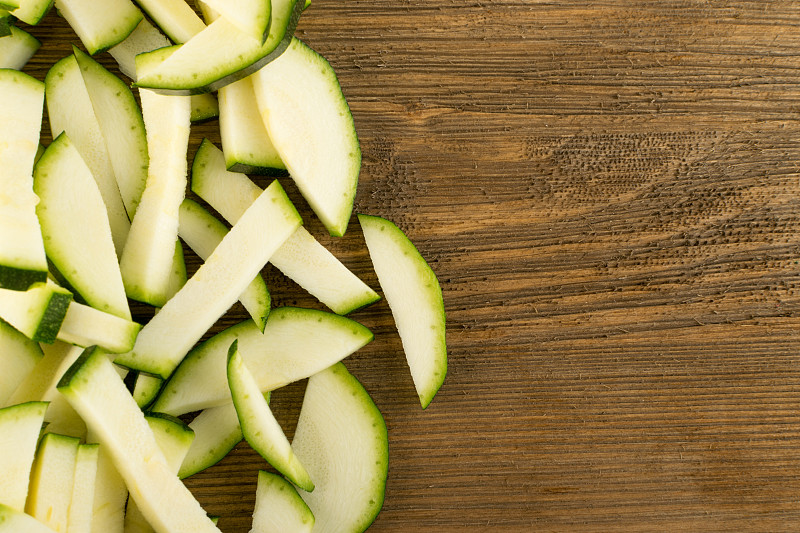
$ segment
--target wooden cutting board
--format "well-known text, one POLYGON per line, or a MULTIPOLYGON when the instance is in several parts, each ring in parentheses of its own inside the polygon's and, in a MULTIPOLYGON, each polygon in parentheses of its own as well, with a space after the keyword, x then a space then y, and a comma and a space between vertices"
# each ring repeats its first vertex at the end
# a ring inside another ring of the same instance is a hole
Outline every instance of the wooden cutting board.
MULTIPOLYGON (((374 331, 376 340, 346 361, 385 415, 390 438, 390 467, 384 506, 371 531, 776 531, 797 529, 800 518, 800 264, 800 173, 800 3, 788 1, 678 0, 661 1, 415 0, 314 0, 297 33, 335 67, 354 115, 364 159, 355 210, 389 217, 405 230, 440 277, 448 315, 449 376, 428 410, 420 410, 385 301, 351 315, 374 331)), ((187 482, 225 532, 248 532, 258 469, 267 465, 243 443, 222 463, 187 482)), ((283 180, 313 233, 371 286, 378 287, 356 223, 341 240, 328 237, 288 180, 283 180)), ((45 43, 26 70, 39 77, 78 40, 53 13, 33 32, 45 43)), ((269 266, 264 272, 276 305, 321 306, 269 266)), ((302 382, 275 393, 273 408, 291 436, 304 391, 302 382)), ((220 141, 214 120, 193 128, 190 156, 203 137, 220 141)), ((246 317, 234 307, 218 328, 246 317)))

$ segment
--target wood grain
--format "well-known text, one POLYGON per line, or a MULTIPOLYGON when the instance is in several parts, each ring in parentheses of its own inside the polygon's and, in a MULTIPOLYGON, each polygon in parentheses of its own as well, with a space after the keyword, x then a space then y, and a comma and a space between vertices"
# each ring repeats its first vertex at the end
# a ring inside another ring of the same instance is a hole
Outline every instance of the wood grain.
MULTIPOLYGON (((408 233, 441 279, 448 316, 449 374, 441 392, 426 411, 420 410, 385 301, 352 315, 375 332, 376 340, 346 361, 385 414, 390 436, 390 467, 385 506, 370 531, 792 531, 800 525, 800 375, 798 161, 800 157, 800 3, 791 1, 679 0, 658 1, 432 0, 315 0, 301 22, 297 35, 332 62, 353 111, 364 154, 356 210, 389 217, 408 233)), ((248 532, 258 469, 266 464, 242 444, 224 462, 187 482, 226 532, 248 532)), ((356 223, 342 239, 327 238, 291 184, 285 182, 312 232, 373 287, 378 287, 356 223)), ((76 39, 53 14, 33 32, 45 43, 27 70, 40 78, 76 39)), ((268 266, 265 271, 276 305, 320 306, 268 266)), ((291 435, 302 397, 303 383, 275 393, 275 411, 291 435)), ((193 129, 192 151, 203 136, 219 141, 215 121, 193 129)), ((244 318, 241 308, 233 308, 223 324, 244 318)))

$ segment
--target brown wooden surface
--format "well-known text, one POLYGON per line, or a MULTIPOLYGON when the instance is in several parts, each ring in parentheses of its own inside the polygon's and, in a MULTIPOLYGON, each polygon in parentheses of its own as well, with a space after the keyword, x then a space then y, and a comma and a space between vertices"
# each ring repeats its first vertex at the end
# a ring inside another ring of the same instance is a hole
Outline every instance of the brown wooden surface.
MULTIPOLYGON (((784 531, 800 529, 800 375, 798 161, 800 157, 800 1, 589 1, 314 0, 297 34, 333 63, 352 109, 364 154, 356 210, 389 217, 408 233, 441 279, 448 316, 449 375, 428 411, 420 410, 385 301, 351 315, 375 331, 376 340, 346 362, 384 412, 390 436, 390 468, 384 508, 370 531, 628 531, 665 530, 784 531)), ((257 471, 266 464, 242 444, 223 463, 187 482, 226 533, 249 530, 257 471)), ((286 180, 312 231, 372 286, 378 288, 356 223, 342 239, 329 239, 286 180)), ((46 44, 26 70, 38 76, 76 40, 53 14, 35 33, 46 44)), ((277 305, 320 306, 269 267, 265 272, 277 305)), ((304 390, 299 383, 275 394, 274 408, 290 435, 304 390)), ((191 152, 204 135, 218 141, 216 121, 194 129, 191 152)), ((245 316, 235 307, 226 323, 245 316)))

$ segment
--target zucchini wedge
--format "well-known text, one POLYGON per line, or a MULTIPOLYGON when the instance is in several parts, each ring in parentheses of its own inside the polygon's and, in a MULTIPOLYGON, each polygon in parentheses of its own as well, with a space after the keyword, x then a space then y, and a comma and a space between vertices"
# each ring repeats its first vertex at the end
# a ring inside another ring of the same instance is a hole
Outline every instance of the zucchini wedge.
POLYGON ((262 470, 258 474, 258 482, 256 492, 256 501, 253 516, 253 523, 251 531, 262 533, 311 533, 314 526, 315 520, 312 512, 300 496, 294 486, 281 476, 262 470))
POLYGON ((141 11, 129 0, 105 0, 99 3, 93 0, 55 0, 55 6, 59 13, 64 17, 88 51, 92 55, 105 50, 117 44, 126 38, 143 18, 141 11))
POLYGON ((17 291, 5 289, 0 289, 0 318, 34 341, 50 344, 55 341, 67 311, 68 306, 72 300, 72 293, 48 280, 45 284, 38 284, 26 291, 17 291))
POLYGON ((221 16, 185 43, 148 52, 136 56, 137 85, 163 93, 188 95, 212 92, 228 84, 248 76, 280 56, 289 45, 305 4, 300 0, 274 0, 272 4, 272 20, 267 40, 263 41, 241 31, 221 16))
POLYGON ((0 472, 4 473, 0 479, 0 501, 20 512, 24 511, 31 471, 48 402, 27 402, 0 409, 0 472))
MULTIPOLYGON (((193 475, 212 466, 224 458, 243 438, 242 431, 234 404, 231 402, 227 404, 210 408, 204 410, 193 419, 189 426, 194 431, 195 437, 178 471, 178 476, 182 479, 193 475)), ((268 401, 269 392, 266 396, 268 401)))
POLYGON ((71 499, 75 476, 75 469, 80 442, 78 438, 47 432, 41 439, 31 473, 29 493, 25 506, 26 512, 55 531, 67 531, 71 499))
MULTIPOLYGON (((39 344, 31 340, 8 324, 0 320, 0 344, 3 348, 3 356, 0 365, 0 407, 11 405, 9 401, 14 392, 31 373, 43 356, 43 352, 39 344)), ((0 496, 0 501, 5 501, 0 496)))
POLYGON ((9 28, 9 35, 0 39, 0 68, 6 68, 20 70, 25 66, 41 46, 41 42, 30 34, 23 30, 11 25, 9 28))

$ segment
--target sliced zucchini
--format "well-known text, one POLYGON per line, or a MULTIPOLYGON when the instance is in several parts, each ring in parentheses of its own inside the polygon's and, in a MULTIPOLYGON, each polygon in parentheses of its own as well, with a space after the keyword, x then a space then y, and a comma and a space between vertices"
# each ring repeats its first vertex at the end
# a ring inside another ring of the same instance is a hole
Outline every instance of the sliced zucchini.
POLYGON ((294 486, 278 475, 263 470, 258 473, 255 508, 253 514, 252 532, 263 533, 311 533, 315 522, 313 514, 307 505, 300 496, 294 486))
POLYGON ((163 380, 161 378, 144 373, 138 373, 136 377, 132 394, 137 404, 142 409, 146 408, 157 396, 163 384, 163 380))
POLYGON ((0 289, 0 318, 31 339, 43 343, 53 343, 63 322, 68 306, 72 299, 72 293, 49 281, 43 284, 38 284, 26 291, 16 291, 5 289, 0 289))
MULTIPOLYGON (((5 322, 0 321, 0 345, 3 351, 2 362, 0 362, 0 407, 10 405, 8 401, 14 392, 32 371, 43 357, 43 353, 38 343, 31 340, 5 322)), ((0 501, 6 501, 1 496, 0 501)))
POLYGON ((15 509, 0 502, 0 533, 17 533, 21 532, 30 533, 56 533, 55 531, 38 520, 25 513, 15 509))
POLYGON ((227 376, 233 403, 235 407, 244 438, 253 449, 275 468, 294 483, 305 490, 310 491, 314 490, 314 484, 302 464, 295 455, 287 438, 262 395, 257 383, 246 366, 238 350, 238 340, 234 340, 228 351, 227 376))
POLYGON ((129 218, 133 218, 146 183, 149 159, 146 134, 141 110, 128 86, 121 80, 89 56, 73 46, 73 52, 75 56, 106 146, 122 200, 129 218))
POLYGON ((99 444, 81 444, 78 448, 75 467, 74 481, 70 500, 67 533, 91 533, 92 527, 92 516, 98 464, 99 450, 99 444))
POLYGON ((217 117, 220 115, 218 100, 213 94, 207 93, 205 94, 191 95, 191 120, 193 124, 203 122, 217 117))
POLYGON ((298 491, 315 516, 314 532, 363 531, 374 521, 383 504, 388 467, 388 434, 382 415, 362 385, 350 374, 341 362, 309 378, 292 445, 315 482, 315 490, 311 493, 298 491))
POLYGON ((226 312, 266 263, 274 252, 301 223, 300 217, 277 180, 266 189, 225 237, 206 261, 175 296, 169 300, 166 304, 140 332, 133 350, 116 358, 115 362, 127 367, 167 378, 192 347, 222 314, 226 312))
POLYGON ((26 512, 55 531, 67 532, 70 505, 75 476, 75 469, 80 439, 54 433, 46 433, 41 439, 31 473, 29 493, 25 506, 26 512))
POLYGON ((176 43, 182 43, 187 41, 207 27, 191 7, 183 0, 137 0, 138 4, 142 7, 151 19, 176 43))
POLYGON ((105 0, 100 3, 90 0, 55 0, 55 7, 75 32, 88 51, 92 55, 105 50, 117 44, 126 38, 143 18, 142 14, 136 6, 129 0, 105 0))
MULTIPOLYGON (((301 227, 274 254, 269 261, 283 273, 338 314, 345 314, 378 300, 379 296, 340 262, 330 251, 319 243, 308 231, 301 227)), ((261 193, 261 189, 244 174, 226 171, 222 152, 206 139, 201 144, 195 156, 192 168, 192 190, 216 210, 231 223, 235 223, 256 197, 261 193)))
POLYGON ((148 52, 160 48, 171 45, 171 42, 154 26, 147 19, 143 19, 129 35, 121 42, 108 50, 109 54, 115 59, 121 72, 130 79, 135 80, 136 78, 135 56, 141 53, 148 52))
POLYGON ((246 321, 226 329, 193 349, 168 382, 152 408, 157 411, 169 413, 176 416, 207 407, 225 404, 231 400, 225 376, 227 351, 233 340, 238 339, 246 364, 254 376, 261 391, 273 390, 312 375, 345 358, 371 341, 373 336, 369 330, 353 320, 323 311, 280 306, 272 311, 263 334, 251 321, 246 321))
POLYGON ((159 307, 164 305, 168 298, 170 275, 174 260, 178 226, 178 209, 184 197, 187 181, 187 153, 190 124, 190 103, 188 98, 159 95, 143 89, 140 94, 147 137, 149 160, 147 182, 131 224, 131 229, 120 259, 120 267, 127 297, 159 307))
POLYGON ((271 0, 205 0, 204 4, 219 16, 224 17, 241 31, 262 41, 266 40, 271 21, 271 0))
POLYGON ((327 61, 299 40, 295 38, 283 54, 253 75, 253 84, 261 115, 270 137, 282 160, 304 197, 331 235, 340 236, 345 233, 352 211, 361 163, 361 153, 352 115, 339 85, 335 72, 327 61))
POLYGON ((445 379, 447 368, 447 352, 445 336, 445 311, 440 287, 435 274, 413 244, 399 228, 388 220, 376 216, 359 215, 359 220, 374 268, 397 327, 419 399, 423 409, 428 406, 445 379))
POLYGON ((167 295, 168 299, 172 298, 185 284, 187 280, 187 273, 183 248, 180 240, 176 240, 175 253, 173 259, 173 263, 167 290, 167 295))
POLYGON ((49 11, 53 4, 53 0, 19 0, 19 7, 16 9, 10 10, 10 14, 20 20, 30 25, 36 25, 49 11))
POLYGON ((89 348, 68 371, 59 384, 58 389, 87 423, 102 446, 109 448, 115 466, 125 481, 133 498, 148 521, 156 530, 182 532, 219 532, 196 500, 168 465, 142 412, 136 404, 107 356, 95 349, 89 348))
POLYGON ((257 106, 251 77, 249 76, 219 89, 219 110, 220 132, 226 167, 230 170, 250 174, 262 174, 273 175, 285 173, 285 166, 272 143, 260 115, 252 112, 257 106))
POLYGON ((303 9, 303 3, 296 0, 274 0, 272 4, 272 20, 268 36, 265 42, 242 32, 224 18, 220 17, 184 44, 156 50, 138 55, 136 59, 137 85, 172 94, 197 94, 210 92, 249 75, 280 56, 289 44, 303 9))
MULTIPOLYGON (((181 205, 179 223, 179 235, 203 261, 207 259, 229 231, 223 223, 218 220, 201 206, 192 200, 186 198, 181 205)), ((258 327, 263 331, 271 308, 271 296, 260 272, 238 298, 258 327)))
POLYGON ((0 473, 0 501, 18 511, 24 511, 31 471, 48 402, 28 402, 0 409, 0 473))
POLYGON ((133 347, 142 325, 73 301, 69 305, 57 336, 59 340, 79 346, 86 347, 96 345, 111 353, 119 353, 126 352, 133 347))
POLYGON ((70 55, 56 62, 50 69, 45 79, 47 108, 52 137, 56 139, 61 132, 66 132, 90 170, 97 184, 105 204, 117 255, 121 254, 130 229, 130 222, 120 192, 112 163, 100 125, 95 115, 89 93, 83 79, 78 61, 74 55, 70 55))
MULTIPOLYGON (((93 533, 124 533, 124 518, 128 493, 125 483, 114 466, 109 451, 106 447, 100 446, 99 450, 93 508, 92 529, 93 533)), ((95 436, 89 431, 87 438, 87 442, 96 442, 95 436)))
POLYGON ((195 438, 178 472, 178 476, 182 479, 186 478, 210 467, 222 460, 243 438, 242 432, 234 404, 230 402, 226 404, 204 410, 193 419, 189 426, 194 432, 195 438))
POLYGON ((122 281, 106 209, 100 192, 90 170, 67 135, 62 132, 48 147, 34 169, 34 190, 40 200, 36 208, 42 230, 47 255, 72 288, 76 290, 91 306, 130 321, 131 315, 122 281))
MULTIPOLYGON (((194 439, 194 432, 180 420, 176 418, 155 413, 145 416, 159 448, 162 452, 170 469, 176 474, 194 439)), ((139 509, 134 500, 129 500, 125 517, 125 533, 153 533, 154 529, 147 521, 139 509)))
POLYGON ((32 189, 32 171, 39 140, 44 99, 44 84, 26 74, 10 69, 0 69, 0 114, 3 118, 3 127, 0 131, 0 205, 0 287, 23 292, 34 284, 44 282, 47 276, 47 264, 39 223, 35 213, 35 205, 38 200, 32 189))
POLYGON ((23 68, 38 50, 41 46, 41 42, 30 34, 23 30, 11 25, 7 36, 0 38, 0 68, 6 68, 19 70, 23 68))

